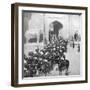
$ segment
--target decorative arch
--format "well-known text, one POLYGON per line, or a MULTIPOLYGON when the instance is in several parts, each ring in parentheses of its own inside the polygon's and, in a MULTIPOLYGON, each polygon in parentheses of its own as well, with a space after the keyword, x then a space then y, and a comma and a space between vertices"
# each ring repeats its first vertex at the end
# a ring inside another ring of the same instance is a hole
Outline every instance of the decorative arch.
POLYGON ((49 36, 49 40, 50 42, 53 35, 58 38, 59 30, 63 28, 63 24, 60 22, 56 20, 54 20, 54 21, 50 23, 49 36))

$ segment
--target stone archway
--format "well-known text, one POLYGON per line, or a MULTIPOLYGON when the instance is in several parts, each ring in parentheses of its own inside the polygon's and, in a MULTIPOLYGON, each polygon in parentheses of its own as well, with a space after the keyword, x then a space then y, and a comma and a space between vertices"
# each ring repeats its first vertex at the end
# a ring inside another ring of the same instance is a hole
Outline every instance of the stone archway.
POLYGON ((50 26, 49 31, 49 40, 50 42, 52 38, 54 35, 57 39, 59 34, 60 29, 64 28, 63 27, 63 24, 60 22, 56 20, 52 22, 51 22, 49 26, 50 26))

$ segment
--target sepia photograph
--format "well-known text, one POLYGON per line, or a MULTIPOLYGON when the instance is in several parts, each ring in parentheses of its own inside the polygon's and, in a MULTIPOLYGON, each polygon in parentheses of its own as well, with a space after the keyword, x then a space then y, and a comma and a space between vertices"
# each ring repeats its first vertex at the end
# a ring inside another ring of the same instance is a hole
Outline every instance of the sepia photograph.
POLYGON ((18 85, 24 86, 33 85, 31 86, 38 85, 50 85, 68 83, 78 83, 87 82, 87 9, 86 7, 62 6, 49 5, 25 4, 15 4, 14 9, 12 6, 12 10, 14 10, 14 13, 15 17, 13 17, 13 28, 14 32, 12 31, 13 42, 12 44, 14 49, 12 53, 14 57, 11 57, 15 60, 13 62, 12 60, 12 65, 14 73, 12 71, 12 81, 15 85, 13 86, 20 86, 18 85), (14 77, 14 81, 13 80, 14 77))

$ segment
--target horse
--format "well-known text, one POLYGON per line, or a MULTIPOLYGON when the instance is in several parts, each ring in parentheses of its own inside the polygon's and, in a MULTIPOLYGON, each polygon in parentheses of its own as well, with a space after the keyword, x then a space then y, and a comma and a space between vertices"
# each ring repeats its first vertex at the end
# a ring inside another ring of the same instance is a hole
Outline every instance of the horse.
POLYGON ((58 64, 59 74, 60 75, 62 75, 62 71, 66 70, 65 71, 65 75, 68 75, 68 71, 69 65, 69 63, 70 65, 69 60, 64 59, 66 60, 60 60, 58 64))

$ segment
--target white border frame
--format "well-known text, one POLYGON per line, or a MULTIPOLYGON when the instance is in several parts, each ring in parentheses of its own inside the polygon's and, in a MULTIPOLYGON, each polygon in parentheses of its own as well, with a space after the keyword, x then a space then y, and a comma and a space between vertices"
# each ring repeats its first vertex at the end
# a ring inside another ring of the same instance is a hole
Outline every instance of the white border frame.
POLYGON ((32 11, 30 10, 34 11, 32 10, 39 11, 47 11, 47 8, 43 8, 39 7, 41 8, 37 7, 29 7, 19 6, 18 9, 18 23, 19 21, 18 26, 18 35, 19 35, 18 39, 19 37, 18 42, 18 48, 19 46, 18 55, 18 65, 19 63, 18 68, 18 83, 21 84, 28 84, 41 83, 56 82, 75 81, 85 80, 85 10, 80 10, 72 9, 74 10, 70 9, 60 9, 52 8, 48 8, 48 12, 53 12, 51 11, 56 12, 65 12, 69 13, 67 12, 72 13, 72 12, 75 13, 82 13, 82 32, 81 30, 82 37, 81 35, 82 41, 81 40, 82 45, 81 48, 82 52, 81 50, 81 55, 79 55, 83 57, 80 57, 82 61, 81 63, 83 64, 79 66, 82 66, 80 67, 81 69, 80 71, 81 75, 79 76, 75 75, 74 77, 73 75, 67 76, 57 76, 53 78, 53 76, 50 76, 50 78, 40 77, 35 79, 35 76, 33 80, 33 78, 28 78, 22 79, 22 10, 28 10, 32 11))

